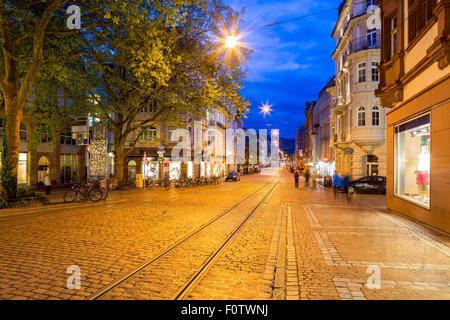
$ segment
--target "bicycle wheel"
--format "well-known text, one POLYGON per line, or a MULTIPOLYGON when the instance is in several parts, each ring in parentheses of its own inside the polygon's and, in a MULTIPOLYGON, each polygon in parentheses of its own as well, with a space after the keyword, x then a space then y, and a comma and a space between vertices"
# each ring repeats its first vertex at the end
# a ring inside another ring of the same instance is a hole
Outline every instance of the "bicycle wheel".
POLYGON ((72 203, 76 200, 77 196, 77 192, 73 190, 69 190, 65 192, 64 195, 63 199, 65 203, 72 203))
POLYGON ((102 190, 98 189, 94 189, 89 192, 89 200, 94 201, 92 202, 97 202, 103 199, 103 194, 102 190))
POLYGON ((89 200, 88 191, 82 191, 80 192, 79 193, 79 197, 81 201, 86 202, 89 200))

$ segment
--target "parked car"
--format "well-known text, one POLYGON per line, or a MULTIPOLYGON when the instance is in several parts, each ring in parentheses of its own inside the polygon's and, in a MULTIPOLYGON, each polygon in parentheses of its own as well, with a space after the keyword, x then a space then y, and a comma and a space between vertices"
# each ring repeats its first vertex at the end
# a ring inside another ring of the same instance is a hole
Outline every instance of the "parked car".
POLYGON ((225 180, 226 182, 230 181, 234 181, 235 182, 240 181, 240 175, 238 173, 233 171, 234 172, 230 172, 227 176, 225 180))
POLYGON ((386 194, 386 177, 380 176, 368 176, 349 182, 349 191, 352 192, 356 191, 362 193, 373 193, 386 194))

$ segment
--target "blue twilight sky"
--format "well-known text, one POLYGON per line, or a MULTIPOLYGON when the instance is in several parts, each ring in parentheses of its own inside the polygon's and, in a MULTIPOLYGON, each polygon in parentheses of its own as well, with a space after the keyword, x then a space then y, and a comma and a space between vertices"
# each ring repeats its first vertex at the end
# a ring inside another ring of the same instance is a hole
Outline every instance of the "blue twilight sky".
MULTIPOLYGON (((335 40, 330 37, 338 16, 338 10, 334 11, 254 31, 247 35, 243 40, 253 52, 247 65, 248 74, 243 93, 252 104, 250 113, 245 121, 246 128, 267 128, 266 123, 270 123, 272 127, 280 129, 280 135, 284 138, 295 138, 295 127, 304 122, 304 106, 306 101, 316 100, 319 92, 325 85, 328 79, 334 75, 334 62, 330 57, 335 47, 335 40), (273 113, 265 119, 259 112, 259 106, 265 102, 272 104, 273 113)), ((241 26, 241 30, 249 29, 279 21, 319 12, 339 7, 341 0, 224 0, 227 4, 238 10, 245 6, 245 13, 241 26)))

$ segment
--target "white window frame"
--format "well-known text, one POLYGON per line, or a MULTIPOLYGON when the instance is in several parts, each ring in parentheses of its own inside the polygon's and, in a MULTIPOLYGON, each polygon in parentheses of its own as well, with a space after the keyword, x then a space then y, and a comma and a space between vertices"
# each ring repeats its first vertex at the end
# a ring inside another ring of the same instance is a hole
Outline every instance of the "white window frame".
POLYGON ((379 64, 378 62, 371 62, 371 80, 374 82, 379 82, 379 73, 377 68, 379 64))
POLYGON ((359 65, 358 63, 357 69, 358 79, 358 83, 361 83, 366 82, 366 63, 360 63, 359 65))
POLYGON ((366 126, 366 108, 364 107, 359 107, 357 113, 357 125, 358 127, 362 127, 366 126), (360 116, 361 114, 362 116, 362 117, 360 116))

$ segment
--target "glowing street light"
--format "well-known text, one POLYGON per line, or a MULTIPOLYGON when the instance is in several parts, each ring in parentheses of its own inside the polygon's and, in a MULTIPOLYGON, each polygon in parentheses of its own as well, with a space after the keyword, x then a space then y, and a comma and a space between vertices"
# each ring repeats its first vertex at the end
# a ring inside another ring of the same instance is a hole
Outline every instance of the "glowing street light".
POLYGON ((261 111, 264 115, 265 117, 268 113, 270 116, 270 114, 272 110, 272 106, 267 103, 264 103, 260 108, 261 111))
POLYGON ((233 49, 237 47, 238 45, 238 38, 234 35, 229 35, 224 39, 225 47, 228 49, 233 49))

